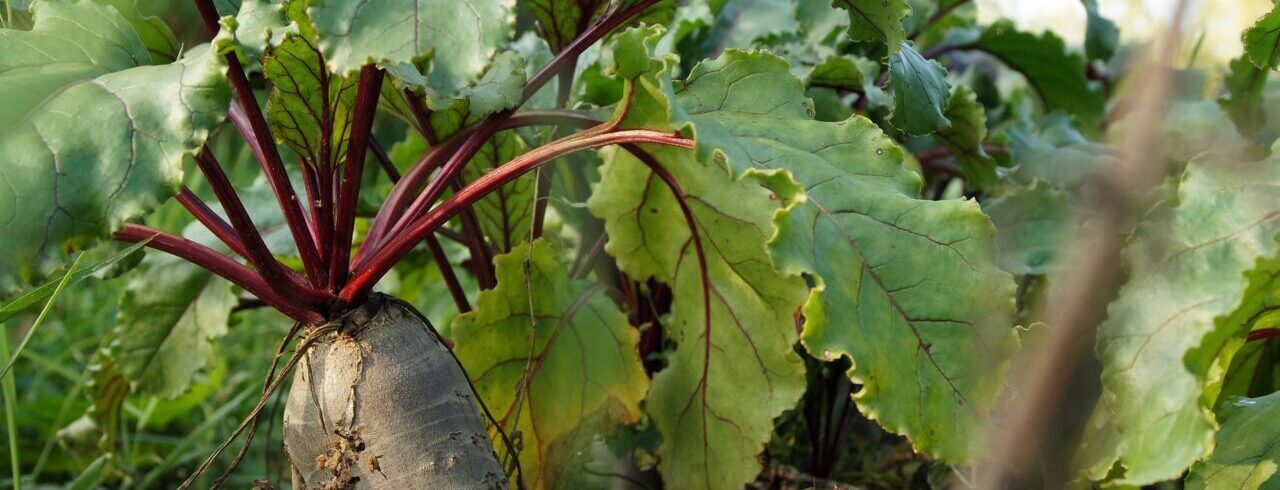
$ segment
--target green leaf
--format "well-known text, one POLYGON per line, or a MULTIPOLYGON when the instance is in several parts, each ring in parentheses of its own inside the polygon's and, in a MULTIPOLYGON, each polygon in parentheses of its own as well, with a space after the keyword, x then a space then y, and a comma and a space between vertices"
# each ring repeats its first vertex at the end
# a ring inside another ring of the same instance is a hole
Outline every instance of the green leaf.
POLYGON ((85 247, 121 226, 124 221, 140 217, 177 192, 181 179, 183 158, 197 150, 228 107, 229 93, 222 80, 223 65, 206 45, 187 51, 183 59, 170 65, 149 66, 151 56, 126 19, 108 7, 81 0, 71 4, 40 2, 32 6, 37 23, 32 31, 0 30, 0 90, 7 94, 0 111, 0 219, 6 233, 0 235, 0 292, 37 278, 59 262, 65 246, 85 247))
POLYGON ((1243 35, 1244 51, 1250 61, 1258 68, 1264 70, 1273 70, 1280 66, 1280 6, 1274 6, 1269 12, 1257 20, 1254 25, 1245 31, 1243 35))
POLYGON ((561 260, 556 249, 544 238, 531 243, 522 243, 495 259, 498 287, 479 293, 475 311, 456 317, 452 330, 458 356, 472 376, 476 389, 509 433, 518 430, 525 443, 519 457, 527 483, 536 488, 565 488, 565 482, 583 471, 579 454, 589 449, 594 436, 612 434, 619 425, 637 423, 641 417, 640 402, 648 389, 648 379, 640 361, 638 349, 639 331, 628 324, 626 316, 617 308, 602 285, 569 279, 569 264, 561 260))
MULTIPOLYGON (((1214 409, 1220 421, 1224 406, 1236 397, 1257 397, 1276 392, 1280 386, 1276 383, 1280 378, 1278 370, 1280 364, 1277 360, 1277 343, 1273 338, 1262 341, 1248 341, 1231 356, 1229 365, 1223 377, 1217 403, 1214 409)), ((1277 325, 1274 313, 1259 316, 1259 325, 1277 325)))
MULTIPOLYGON (((530 239, 534 204, 534 174, 528 174, 520 177, 500 187, 477 202, 474 207, 483 234, 503 253, 512 251, 515 246, 530 239)), ((463 181, 471 182, 526 151, 525 144, 518 134, 512 131, 505 131, 499 133, 485 143, 462 171, 463 181)))
POLYGON ((335 168, 344 160, 352 122, 354 101, 357 89, 357 76, 344 77, 329 73, 322 56, 312 40, 305 36, 296 34, 290 36, 263 59, 263 75, 273 86, 268 99, 267 116, 275 139, 286 144, 298 154, 305 164, 315 168, 335 168))
POLYGON ((1092 60, 1108 61, 1113 57, 1119 44, 1119 31, 1114 22, 1102 16, 1097 5, 1097 0, 1082 0, 1087 16, 1085 47, 1086 56, 1092 60))
MULTIPOLYGON (((784 269, 815 273, 820 283, 805 309, 804 345, 816 356, 826 358, 848 355, 855 364, 849 375, 863 387, 856 399, 861 410, 891 431, 906 435, 919 450, 951 462, 972 461, 976 456, 982 418, 993 403, 1016 341, 1011 322, 1013 289, 1011 278, 996 267, 994 229, 973 201, 927 201, 919 198, 920 181, 904 167, 902 151, 871 122, 859 117, 837 124, 807 122, 796 114, 784 121, 758 118, 758 124, 739 123, 736 132, 785 138, 788 150, 761 148, 751 153, 771 167, 787 169, 808 190, 806 200, 783 221, 771 250, 784 269)), ((733 90, 748 91, 748 79, 744 77, 733 90)), ((787 93, 776 88, 769 93, 787 93)))
POLYGON ((1113 153, 1108 147, 1088 140, 1063 115, 1059 114, 1042 121, 1037 128, 1017 123, 1006 131, 1012 162, 1016 165, 1015 174, 1028 184, 1037 180, 1041 180, 1053 186, 1064 189, 1074 189, 1101 166, 1114 161, 1113 153))
MULTIPOLYGON (((113 452, 117 450, 116 443, 119 431, 124 402, 130 391, 130 384, 118 371, 114 362, 103 350, 99 350, 91 358, 86 369, 89 378, 85 388, 91 404, 86 415, 102 433, 98 446, 103 452, 113 452)), ((104 344, 110 341, 113 332, 108 331, 104 344)))
MULTIPOLYGON (((282 43, 287 35, 297 35, 303 25, 310 32, 310 24, 305 15, 306 0, 288 0, 284 2, 268 0, 242 0, 231 25, 236 44, 251 60, 247 64, 256 64, 256 59, 282 43)), ((307 35, 308 40, 315 36, 307 35)))
POLYGON ((950 127, 951 123, 943 112, 947 109, 950 86, 946 78, 946 70, 935 61, 925 59, 910 46, 904 43, 899 52, 890 57, 890 76, 889 85, 893 92, 895 106, 890 120, 894 127, 910 135, 922 135, 950 127))
MULTIPOLYGON (((799 276, 777 272, 766 248, 775 231, 773 220, 796 197, 797 187, 780 173, 743 168, 751 164, 734 151, 716 156, 717 138, 729 135, 698 127, 696 151, 642 145, 680 186, 679 199, 652 170, 630 154, 620 150, 607 154, 601 181, 587 204, 592 212, 603 219, 610 239, 605 248, 629 276, 638 280, 652 278, 673 287, 671 313, 661 324, 678 346, 667 358, 668 366, 656 375, 645 407, 662 437, 658 467, 668 488, 708 488, 737 489, 757 475, 761 467, 758 456, 772 431, 774 417, 795 405, 804 388, 803 365, 792 349, 795 338, 794 315, 803 303, 806 287, 799 276), (680 201, 689 207, 702 247, 698 247, 681 210, 680 201), (706 258, 706 268, 700 267, 699 252, 706 258)), ((615 72, 626 77, 629 104, 618 110, 624 126, 669 130, 697 123, 697 106, 674 107, 670 74, 674 58, 651 60, 647 51, 662 29, 630 30, 620 35, 614 47, 615 72), (695 120, 673 121, 684 108, 695 120)), ((696 81, 737 59, 753 63, 760 55, 731 50, 719 61, 700 64, 685 82, 682 103, 700 99, 703 84, 696 81)), ((738 104, 758 102, 760 108, 773 103, 756 91, 745 91, 733 99, 738 104)), ((781 61, 771 57, 781 75, 800 88, 781 61)))
MULTIPOLYGON (((642 84, 628 117, 655 104, 681 120, 680 130, 696 135, 698 162, 725 162, 736 176, 770 175, 778 201, 796 206, 778 217, 778 235, 771 238, 770 252, 784 272, 812 274, 817 285, 805 308, 804 343, 818 357, 851 356, 856 366, 850 375, 864 386, 857 400, 863 411, 894 432, 908 435, 920 450, 950 461, 972 461, 979 422, 993 402, 1016 340, 1011 324, 1013 287, 1010 276, 995 267, 994 229, 973 201, 936 202, 919 199, 920 179, 903 167, 901 150, 871 122, 860 117, 837 123, 814 122, 800 82, 788 73, 785 62, 769 54, 729 50, 719 59, 695 66, 674 97, 660 93, 651 81, 642 84), (798 205, 778 180, 788 175, 807 190, 798 205)), ((624 242, 611 230, 611 245, 620 251, 681 237, 643 235, 648 241, 624 242)), ((658 211, 654 219, 671 224, 679 217, 658 211)), ((740 192, 736 209, 746 207, 745 192, 740 192)), ((618 257, 626 272, 631 263, 618 257)), ((629 182, 643 181, 643 171, 629 182)), ((603 184, 596 196, 607 193, 603 184)))
MULTIPOLYGON (((504 51, 497 56, 493 63, 477 83, 459 90, 459 96, 469 100, 469 110, 474 117, 482 117, 503 110, 517 107, 522 100, 523 90, 526 81, 524 60, 515 51, 504 51)), ((440 103, 436 102, 432 107, 439 107, 440 103)))
POLYGON ((1068 52, 1064 41, 1049 30, 1038 36, 1017 30, 1011 21, 1002 20, 988 26, 977 40, 968 47, 984 51, 997 58, 1010 68, 1021 73, 1043 103, 1047 112, 1063 110, 1076 116, 1084 127, 1092 127, 1100 121, 1105 111, 1105 101, 1100 92, 1091 87, 1086 77, 1085 59, 1079 54, 1068 52))
POLYGON ((231 284, 211 273, 168 254, 149 254, 126 287, 121 299, 114 333, 115 339, 108 347, 108 352, 122 376, 136 389, 164 398, 174 398, 186 391, 194 374, 205 364, 211 352, 212 340, 225 334, 230 313, 237 302, 231 284))
POLYGON ((181 46, 173 33, 160 17, 142 15, 137 8, 137 0, 98 0, 98 2, 115 7, 118 12, 129 21, 136 33, 147 48, 153 63, 160 64, 171 63, 177 59, 181 51, 181 46))
POLYGON ((997 230, 1000 268, 1017 275, 1034 275, 1050 273, 1054 268, 1053 259, 1066 237, 1066 226, 1071 222, 1066 196, 1060 191, 1037 179, 1031 186, 1013 188, 1009 192, 983 202, 983 209, 990 217, 997 230))
MULTIPOLYGON (((623 11, 638 4, 641 0, 528 0, 523 3, 537 23, 537 34, 545 40, 553 52, 559 52, 581 33, 600 20, 603 15, 623 11)), ((635 23, 658 24, 667 24, 675 14, 677 2, 670 0, 658 0, 636 19, 635 23)))
POLYGON ((73 285, 88 277, 106 269, 129 257, 147 244, 149 239, 131 245, 93 264, 69 271, 63 279, 53 280, 33 289, 0 308, 0 324, 53 295, 65 279, 66 283, 64 287, 73 285))
MULTIPOLYGON (((400 118, 420 132, 419 123, 405 98, 406 88, 428 109, 434 111, 430 116, 430 123, 439 138, 444 138, 461 128, 461 124, 507 109, 516 107, 522 102, 524 85, 526 81, 525 64, 523 58, 513 51, 500 52, 478 82, 459 89, 452 95, 445 97, 430 90, 425 95, 411 83, 396 84, 384 82, 379 106, 400 118)), ((400 74, 409 73, 410 79, 416 76, 416 68, 409 64, 399 66, 400 74)))
POLYGON ((1266 118, 1264 93, 1268 72, 1259 68, 1247 60, 1244 55, 1231 61, 1229 65, 1230 70, 1223 80, 1227 93, 1218 99, 1218 104, 1234 123, 1239 133, 1247 138, 1254 138, 1266 126, 1266 118))
MULTIPOLYGON (((590 25, 603 8, 613 2, 602 0, 531 0, 526 3, 538 24, 538 33, 551 47, 553 51, 559 51, 590 25)), ((624 6, 635 2, 635 0, 624 0, 624 6)))
POLYGON ((733 47, 743 49, 752 49, 757 42, 764 42, 770 37, 798 32, 801 27, 797 19, 797 12, 793 0, 729 0, 716 15, 718 44, 721 50, 725 47, 733 47))
POLYGON ((508 40, 508 33, 514 18, 514 0, 463 0, 447 1, 421 0, 395 0, 370 3, 365 0, 326 0, 310 7, 311 18, 319 35, 319 47, 328 62, 330 71, 340 75, 349 75, 368 63, 388 65, 413 62, 426 58, 430 58, 429 86, 442 97, 451 97, 456 91, 474 81, 484 70, 493 54, 508 40))
POLYGON ((835 55, 829 56, 812 68, 807 77, 807 85, 849 90, 856 91, 861 91, 867 82, 858 59, 847 55, 835 55))
POLYGON ((890 55, 894 55, 906 39, 906 35, 902 21, 910 14, 911 10, 906 0, 832 0, 832 5, 848 10, 849 20, 849 37, 856 41, 880 41, 887 45, 890 55))
POLYGON ((1196 464, 1187 477, 1186 486, 1189 490, 1212 489, 1272 489, 1280 485, 1280 478, 1275 477, 1280 461, 1280 392, 1257 398, 1239 398, 1229 401, 1223 415, 1223 424, 1215 437, 1216 448, 1206 460, 1196 464))
POLYGON ((819 45, 827 41, 835 31, 845 31, 849 23, 848 17, 839 13, 831 0, 796 0, 796 18, 800 25, 805 40, 812 45, 819 45))
MULTIPOLYGON (((1272 352, 1261 352, 1270 349, 1268 341, 1247 341, 1246 333, 1265 328, 1275 328, 1280 310, 1280 258, 1271 258, 1260 262, 1244 276, 1248 286, 1241 304, 1223 323, 1234 328, 1218 330, 1206 345, 1219 345, 1223 336, 1227 337, 1211 367, 1214 373, 1226 371, 1220 378, 1216 375, 1210 378, 1205 388, 1205 400, 1217 400, 1213 408, 1218 412, 1228 401, 1224 397, 1237 396, 1258 396, 1274 392, 1274 369, 1280 366, 1272 362, 1259 365, 1263 357, 1270 358, 1272 352), (1248 355, 1254 355, 1252 366, 1248 355)), ((1213 353, 1198 358, 1207 361, 1213 353)))
POLYGON ((100 456, 90 463, 88 467, 73 481, 65 488, 68 490, 90 490, 98 487, 104 477, 103 473, 106 466, 113 456, 112 452, 100 456))
POLYGON ((951 97, 946 108, 945 116, 951 123, 949 127, 937 131, 934 136, 956 159, 968 184, 975 188, 988 188, 996 184, 997 178, 995 170, 996 162, 983 148, 987 133, 985 108, 977 102, 976 95, 972 89, 964 85, 953 86, 951 97))
POLYGON ((1280 160, 1271 160, 1241 163, 1209 161, 1194 162, 1187 169, 1177 190, 1176 205, 1160 207, 1140 226, 1123 253, 1130 279, 1109 309, 1109 318, 1099 327, 1097 353, 1103 364, 1103 401, 1095 413, 1094 433, 1083 450, 1091 477, 1103 478, 1115 464, 1124 465, 1114 483, 1139 485, 1174 478, 1211 449, 1216 423, 1210 410, 1216 400, 1221 367, 1226 365, 1248 327, 1247 319, 1266 307, 1269 296, 1257 282, 1263 278, 1249 273, 1263 259, 1274 259, 1280 251, 1275 239, 1280 230, 1280 204, 1274 198, 1274 188, 1280 180, 1280 160))

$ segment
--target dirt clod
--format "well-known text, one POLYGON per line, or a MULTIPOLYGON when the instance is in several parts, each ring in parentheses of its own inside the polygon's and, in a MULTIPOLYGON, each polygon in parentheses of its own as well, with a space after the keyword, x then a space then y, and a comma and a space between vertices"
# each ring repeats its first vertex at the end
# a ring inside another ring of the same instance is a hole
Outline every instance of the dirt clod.
POLYGON ((351 468, 358 464, 360 452, 364 450, 366 446, 360 435, 360 427, 353 429, 338 428, 333 431, 337 437, 332 439, 325 453, 318 455, 315 460, 316 468, 326 471, 330 475, 329 479, 320 485, 321 490, 353 490, 360 478, 351 474, 351 468))
POLYGON ((368 458, 368 467, 370 472, 377 473, 382 475, 384 479, 389 479, 386 475, 382 470, 380 466, 379 460, 383 455, 370 455, 368 458))

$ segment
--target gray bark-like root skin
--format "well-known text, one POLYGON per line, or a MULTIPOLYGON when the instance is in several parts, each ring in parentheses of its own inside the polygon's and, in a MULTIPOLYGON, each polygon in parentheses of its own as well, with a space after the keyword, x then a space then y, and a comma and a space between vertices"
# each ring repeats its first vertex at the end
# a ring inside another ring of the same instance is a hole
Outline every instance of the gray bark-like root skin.
POLYGON ((364 306, 342 318, 339 330, 320 339, 297 365, 284 416, 284 438, 293 466, 294 489, 431 489, 435 490, 506 489, 508 484, 467 381, 450 354, 409 305, 377 295, 364 306))

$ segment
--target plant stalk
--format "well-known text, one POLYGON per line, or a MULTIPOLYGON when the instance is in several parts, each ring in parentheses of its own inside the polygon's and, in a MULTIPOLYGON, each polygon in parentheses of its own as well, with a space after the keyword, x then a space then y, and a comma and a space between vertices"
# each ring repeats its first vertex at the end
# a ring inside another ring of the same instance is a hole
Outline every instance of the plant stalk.
POLYGON ((171 254, 216 274, 239 286, 288 316, 306 324, 314 324, 323 321, 323 317, 317 312, 320 305, 301 304, 296 300, 285 296, 276 291, 258 274, 226 256, 196 242, 157 230, 134 224, 126 224, 123 229, 113 234, 114 239, 125 242, 134 243, 150 239, 147 247, 171 254))
POLYGON ((249 261, 250 257, 234 228, 224 220, 188 188, 183 186, 176 199, 200 222, 234 252, 249 261))
POLYGON ((349 273, 348 268, 356 211, 365 162, 368 151, 372 128, 383 77, 383 72, 374 65, 366 65, 361 69, 350 139, 344 164, 340 193, 338 199, 333 240, 330 251, 330 259, 328 275, 331 289, 336 291, 345 283, 349 273))
MULTIPOLYGON (((357 253, 357 263, 385 244, 391 234, 388 229, 410 202, 413 194, 439 164, 469 135, 475 132, 479 125, 473 125, 459 131, 437 145, 430 148, 404 175, 402 180, 395 186, 375 217, 367 237, 357 253)), ((588 127, 599 123, 599 119, 585 113, 569 111, 521 111, 504 121, 501 130, 528 126, 543 125, 572 125, 576 127, 588 127)))
MULTIPOLYGON (((465 313, 471 311, 471 307, 464 291, 449 260, 447 255, 434 233, 429 235, 424 239, 441 274, 453 300, 460 313, 465 313)), ((402 177, 375 139, 370 138, 370 146, 388 177, 393 183, 397 183, 402 177)))
POLYGON ((324 295, 307 287, 294 278, 291 272, 282 264, 277 261, 265 242, 226 174, 209 149, 205 147, 194 157, 197 165, 204 175, 222 206, 243 247, 249 261, 259 272, 271 289, 284 296, 289 297, 297 296, 307 302, 321 302, 324 295))
POLYGON ((465 207, 469 206, 494 190, 532 169, 578 150, 625 143, 651 143, 693 149, 693 142, 676 134, 647 130, 611 130, 611 122, 597 127, 596 131, 590 130, 567 137, 534 149, 508 162, 477 179, 415 222, 405 233, 394 236, 385 248, 370 258, 367 265, 357 268, 356 274, 340 293, 340 300, 349 305, 366 297, 371 291, 373 285, 418 243, 465 207))
MULTIPOLYGON (((405 226, 412 222, 442 195, 445 185, 451 180, 479 149, 484 141, 501 128, 504 122, 515 113, 509 109, 490 115, 461 144, 457 150, 442 167, 440 178, 434 180, 414 199, 407 212, 397 221, 388 234, 395 235, 405 226)), ((521 104, 528 100, 552 77, 560 73, 570 61, 576 61, 577 57, 590 46, 601 39, 610 32, 641 13, 658 0, 644 0, 620 12, 609 15, 579 35, 527 81, 523 90, 521 104)), ((407 193, 393 193, 384 206, 393 215, 403 208, 409 197, 407 193)), ((415 189, 427 175, 423 174, 404 179, 409 189, 415 189)), ((375 227, 381 237, 383 230, 375 227)))

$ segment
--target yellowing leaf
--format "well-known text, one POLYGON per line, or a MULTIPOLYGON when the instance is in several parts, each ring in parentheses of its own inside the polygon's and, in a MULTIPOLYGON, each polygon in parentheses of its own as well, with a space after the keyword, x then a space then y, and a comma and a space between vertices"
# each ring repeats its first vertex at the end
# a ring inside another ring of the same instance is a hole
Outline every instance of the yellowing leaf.
MULTIPOLYGON (((605 247, 629 276, 643 280, 651 277, 673 287, 672 312, 661 325, 678 346, 668 358, 668 365, 656 375, 645 407, 664 440, 658 450, 660 472, 668 488, 738 489, 761 471, 758 456, 772 431, 774 417, 795 405, 804 388, 803 365, 792 349, 796 338, 794 316, 804 300, 806 286, 798 275, 782 273, 775 267, 766 247, 776 230, 773 219, 791 203, 798 189, 782 174, 752 170, 740 175, 709 147, 695 151, 641 145, 680 188, 678 195, 647 165, 622 149, 611 154, 602 170, 602 180, 588 203, 591 212, 604 220, 610 240, 605 247), (686 206, 694 224, 690 227, 681 206, 686 206)), ((627 30, 614 46, 617 73, 627 76, 628 107, 619 112, 623 125, 668 130, 675 128, 667 103, 670 95, 669 59, 651 61, 648 48, 658 30, 627 30)))
POLYGON ((1177 205, 1160 207, 1138 230, 1124 252, 1130 279, 1109 309, 1109 319, 1099 327, 1097 353, 1103 364, 1103 396, 1094 416, 1093 430, 1082 452, 1092 478, 1107 477, 1114 465, 1122 465, 1115 483, 1140 485, 1174 478, 1210 450, 1217 424, 1210 410, 1217 397, 1217 364, 1227 365, 1238 344, 1228 340, 1242 338, 1250 322, 1245 321, 1266 306, 1245 275, 1259 265, 1259 260, 1275 258, 1280 252, 1275 239, 1280 232, 1280 202, 1274 196, 1280 177, 1280 166, 1274 158, 1259 162, 1234 163, 1211 161, 1196 162, 1188 167, 1177 190, 1177 205))
POLYGON ((545 240, 524 243, 496 258, 498 287, 479 293, 475 311, 456 317, 452 329, 457 355, 471 375, 479 393, 508 433, 518 430, 525 449, 519 454, 526 482, 537 488, 564 488, 564 481, 584 470, 574 464, 581 460, 576 453, 589 450, 593 436, 611 434, 618 425, 636 423, 641 417, 639 404, 648 388, 648 380, 640 362, 637 346, 639 333, 606 295, 604 286, 569 279, 568 265, 558 258, 556 249, 545 240))

